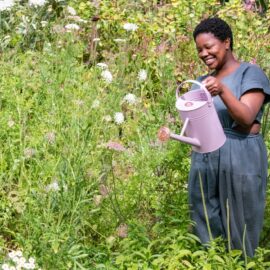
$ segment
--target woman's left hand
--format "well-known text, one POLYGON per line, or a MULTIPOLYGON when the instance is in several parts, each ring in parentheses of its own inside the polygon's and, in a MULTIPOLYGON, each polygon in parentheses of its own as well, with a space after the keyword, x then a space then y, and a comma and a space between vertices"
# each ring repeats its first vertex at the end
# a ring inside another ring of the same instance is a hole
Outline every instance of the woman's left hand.
POLYGON ((212 96, 220 95, 223 91, 223 85, 220 80, 212 76, 210 76, 203 80, 202 83, 207 89, 212 96))

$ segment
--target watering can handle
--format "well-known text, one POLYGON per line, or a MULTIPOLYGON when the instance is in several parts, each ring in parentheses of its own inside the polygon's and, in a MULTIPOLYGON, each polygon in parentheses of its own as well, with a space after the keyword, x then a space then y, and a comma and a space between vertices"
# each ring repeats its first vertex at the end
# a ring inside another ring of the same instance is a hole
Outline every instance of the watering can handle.
POLYGON ((184 84, 188 82, 191 83, 196 84, 202 88, 200 89, 203 89, 207 97, 208 104, 209 103, 213 102, 212 101, 212 98, 209 92, 203 84, 198 81, 194 80, 187 80, 183 82, 177 87, 176 92, 176 98, 177 100, 180 96, 179 97, 180 90, 184 84))

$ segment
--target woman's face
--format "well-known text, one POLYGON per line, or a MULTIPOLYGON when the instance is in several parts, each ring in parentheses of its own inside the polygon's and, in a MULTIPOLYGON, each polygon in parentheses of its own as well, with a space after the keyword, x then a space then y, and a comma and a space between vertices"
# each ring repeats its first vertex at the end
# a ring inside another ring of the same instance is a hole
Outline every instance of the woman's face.
POLYGON ((209 68, 218 70, 223 66, 226 61, 226 57, 228 56, 228 52, 230 49, 230 39, 226 39, 225 41, 222 41, 217 38, 211 33, 202 33, 198 35, 197 35, 196 39, 195 39, 197 51, 198 51, 198 55, 209 68))

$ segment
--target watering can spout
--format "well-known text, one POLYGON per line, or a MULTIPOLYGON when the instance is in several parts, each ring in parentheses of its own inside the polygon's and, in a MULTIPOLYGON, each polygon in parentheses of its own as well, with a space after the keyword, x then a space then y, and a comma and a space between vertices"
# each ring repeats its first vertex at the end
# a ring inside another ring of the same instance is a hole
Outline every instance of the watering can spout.
POLYGON ((178 135, 173 133, 170 133, 170 138, 176 140, 189 144, 193 146, 200 147, 201 145, 198 139, 194 138, 187 137, 182 135, 178 135))
POLYGON ((189 122, 189 118, 186 118, 186 119, 182 128, 180 135, 172 133, 170 133, 170 138, 189 144, 196 147, 200 147, 201 145, 200 141, 198 139, 185 136, 184 135, 186 129, 189 122))

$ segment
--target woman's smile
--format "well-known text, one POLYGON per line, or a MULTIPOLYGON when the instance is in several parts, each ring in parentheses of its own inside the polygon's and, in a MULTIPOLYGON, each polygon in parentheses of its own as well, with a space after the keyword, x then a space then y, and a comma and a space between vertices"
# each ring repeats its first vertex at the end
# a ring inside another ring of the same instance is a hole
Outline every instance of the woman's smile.
POLYGON ((229 45, 229 40, 221 41, 215 37, 212 33, 200 33, 196 38, 196 45, 198 53, 198 55, 203 61, 210 69, 220 69, 224 63, 227 55, 227 49, 229 45))
POLYGON ((209 57, 205 57, 203 60, 207 66, 210 66, 215 62, 216 58, 211 56, 209 57))

